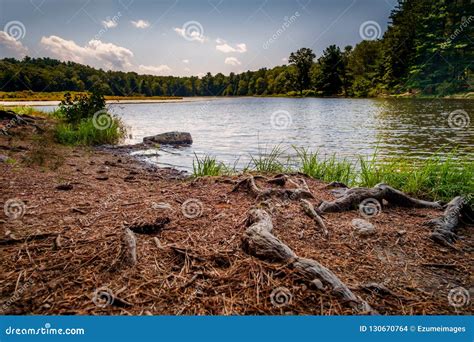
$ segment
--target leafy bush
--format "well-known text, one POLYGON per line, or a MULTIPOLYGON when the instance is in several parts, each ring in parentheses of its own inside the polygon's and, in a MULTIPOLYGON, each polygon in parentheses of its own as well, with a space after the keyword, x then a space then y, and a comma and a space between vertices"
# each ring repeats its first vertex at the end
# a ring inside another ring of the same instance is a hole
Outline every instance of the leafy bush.
POLYGON ((60 111, 62 112, 67 123, 75 125, 79 124, 80 121, 84 119, 88 119, 93 117, 95 113, 106 110, 106 105, 105 98, 100 94, 96 92, 92 92, 91 94, 83 94, 75 95, 73 98, 70 93, 66 93, 64 97, 59 106, 60 111))
POLYGON ((107 112, 105 99, 100 93, 92 92, 92 94, 82 94, 72 97, 69 93, 65 94, 64 98, 61 103, 56 117, 62 121, 56 126, 55 133, 56 140, 60 143, 70 145, 88 145, 115 144, 121 141, 126 135, 126 131, 122 122, 120 119, 111 115, 107 112))

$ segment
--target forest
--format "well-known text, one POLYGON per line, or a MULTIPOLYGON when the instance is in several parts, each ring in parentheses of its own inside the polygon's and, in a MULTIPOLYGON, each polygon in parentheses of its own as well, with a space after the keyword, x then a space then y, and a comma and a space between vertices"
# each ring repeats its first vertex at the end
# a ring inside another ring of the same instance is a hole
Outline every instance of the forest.
POLYGON ((31 58, 27 56, 22 60, 7 58, 0 60, 0 91, 9 92, 27 90, 37 92, 98 90, 105 95, 126 96, 140 95, 146 96, 327 96, 374 97, 394 94, 440 96, 469 92, 473 89, 473 70, 474 50, 472 44, 474 37, 474 2, 470 0, 400 0, 391 14, 388 29, 380 39, 362 41, 354 46, 339 47, 335 45, 328 46, 320 56, 316 56, 310 48, 302 48, 288 57, 288 65, 277 66, 271 69, 263 68, 256 71, 247 71, 239 74, 231 73, 227 76, 221 73, 187 77, 140 75, 134 72, 106 71, 71 62, 64 62, 49 58, 31 58))

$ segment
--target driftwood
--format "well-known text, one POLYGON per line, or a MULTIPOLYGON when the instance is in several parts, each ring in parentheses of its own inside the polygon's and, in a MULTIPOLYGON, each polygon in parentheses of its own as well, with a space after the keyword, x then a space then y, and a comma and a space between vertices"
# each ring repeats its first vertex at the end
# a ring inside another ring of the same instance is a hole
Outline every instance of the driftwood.
POLYGON ((305 212, 309 217, 313 218, 316 224, 321 230, 323 233, 326 238, 329 234, 328 230, 322 218, 316 211, 312 203, 307 200, 303 199, 301 199, 301 204, 305 212))
POLYGON ((350 210, 358 206, 364 199, 374 199, 382 203, 382 200, 386 200, 389 203, 396 206, 416 208, 428 208, 441 209, 442 207, 439 202, 432 202, 416 199, 409 196, 400 191, 393 188, 385 184, 379 184, 372 188, 364 188, 360 187, 349 189, 345 192, 343 196, 331 202, 323 201, 319 207, 319 211, 323 213, 326 212, 341 212, 350 210))
MULTIPOLYGON (((295 200, 309 198, 314 199, 314 197, 310 191, 308 190, 307 186, 300 187, 299 185, 293 182, 291 182, 299 187, 295 189, 275 189, 273 188, 261 189, 256 185, 254 176, 249 177, 237 183, 231 192, 234 192, 243 187, 259 199, 262 199, 274 196, 292 199, 295 200)), ((280 177, 278 178, 274 178, 272 182, 285 185, 286 181, 286 177, 280 177)))
POLYGON ((454 198, 446 205, 446 209, 441 217, 428 221, 426 224, 434 228, 430 237, 434 241, 446 246, 452 246, 452 244, 457 238, 456 231, 462 221, 469 223, 473 223, 474 215, 471 207, 465 197, 459 196, 454 198))
POLYGON ((247 221, 247 228, 244 233, 242 238, 243 248, 245 252, 262 260, 271 261, 284 262, 297 271, 310 281, 317 279, 321 281, 324 285, 328 285, 334 293, 338 294, 343 300, 348 302, 357 312, 375 314, 377 313, 369 304, 357 296, 333 273, 328 269, 316 261, 299 257, 284 243, 272 234, 273 226, 270 215, 266 211, 259 209, 251 209, 247 221))

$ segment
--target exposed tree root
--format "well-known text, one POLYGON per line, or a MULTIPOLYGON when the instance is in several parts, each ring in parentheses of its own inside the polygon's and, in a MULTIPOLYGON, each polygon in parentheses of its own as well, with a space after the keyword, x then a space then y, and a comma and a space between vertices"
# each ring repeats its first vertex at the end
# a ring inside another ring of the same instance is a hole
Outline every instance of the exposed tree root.
POLYGON ((472 209, 465 198, 461 196, 459 196, 452 199, 446 206, 446 208, 442 216, 427 222, 428 225, 434 228, 430 237, 434 241, 446 246, 452 247, 452 243, 457 239, 456 231, 462 220, 469 223, 473 223, 473 219, 474 217, 472 209))
POLYGON ((391 204, 397 206, 416 208, 430 208, 441 209, 442 207, 439 202, 432 202, 416 199, 409 196, 400 191, 393 188, 385 184, 379 184, 372 188, 364 188, 360 187, 348 189, 343 196, 331 202, 323 201, 319 207, 320 212, 341 212, 350 210, 358 206, 363 200, 371 198, 378 200, 381 204, 383 199, 391 204))
MULTIPOLYGON (((304 180, 302 180, 303 185, 300 185, 290 180, 292 184, 296 185, 298 187, 295 189, 277 189, 271 188, 263 189, 259 189, 255 182, 255 178, 251 176, 237 183, 232 191, 233 193, 242 187, 247 189, 250 193, 257 197, 257 199, 263 199, 274 196, 292 199, 297 200, 307 198, 315 198, 309 190, 304 180)), ((268 181, 280 185, 284 185, 288 180, 288 176, 280 176, 268 181)))
POLYGON ((136 253, 137 247, 136 238, 133 232, 129 229, 125 228, 121 237, 121 242, 119 255, 116 261, 112 267, 112 269, 119 269, 123 267, 135 266, 137 262, 137 251, 136 253))
POLYGON ((242 241, 244 251, 249 254, 265 261, 271 261, 284 262, 299 272, 310 281, 317 279, 331 288, 333 292, 339 295, 343 300, 348 302, 352 306, 354 310, 360 313, 365 313, 376 314, 377 312, 371 308, 369 304, 357 296, 331 271, 314 260, 302 258, 298 257, 288 246, 272 234, 273 226, 270 215, 266 211, 259 209, 250 209, 247 223, 247 228, 243 235, 242 241))
POLYGON ((328 230, 323 220, 319 214, 316 211, 312 203, 307 200, 303 199, 301 199, 301 204, 305 212, 309 217, 313 218, 316 224, 321 230, 323 233, 326 238, 329 234, 328 230))

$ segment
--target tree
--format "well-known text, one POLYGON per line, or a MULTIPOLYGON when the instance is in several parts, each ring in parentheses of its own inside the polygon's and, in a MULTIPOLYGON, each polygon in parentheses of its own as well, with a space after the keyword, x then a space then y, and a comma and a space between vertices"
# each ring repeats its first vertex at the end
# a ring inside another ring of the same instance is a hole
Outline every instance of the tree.
POLYGON ((311 81, 310 72, 314 60, 316 56, 311 49, 307 48, 301 48, 295 53, 292 52, 288 60, 290 64, 294 65, 296 68, 296 86, 299 91, 301 96, 304 89, 309 89, 311 81))
POLYGON ((322 56, 318 60, 320 67, 320 73, 319 73, 316 86, 318 90, 321 90, 324 95, 336 95, 341 92, 343 85, 343 79, 342 77, 345 73, 344 59, 340 48, 335 45, 331 45, 324 51, 322 56))

